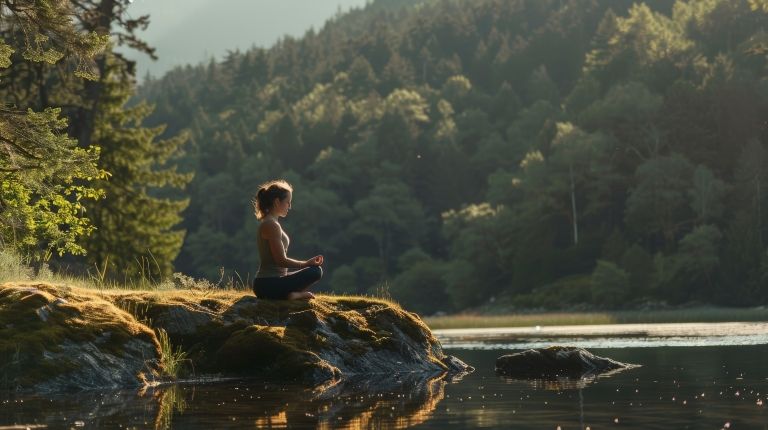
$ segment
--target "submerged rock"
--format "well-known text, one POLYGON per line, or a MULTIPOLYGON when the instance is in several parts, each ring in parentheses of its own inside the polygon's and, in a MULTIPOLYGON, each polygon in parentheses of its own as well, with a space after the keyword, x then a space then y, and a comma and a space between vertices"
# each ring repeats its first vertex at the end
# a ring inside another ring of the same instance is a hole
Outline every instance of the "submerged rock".
POLYGON ((372 298, 321 296, 311 301, 280 301, 260 300, 245 292, 188 290, 154 291, 93 290, 44 284, 2 284, 0 288, 0 388, 45 391, 136 386, 148 379, 160 380, 164 361, 155 331, 164 330, 171 342, 163 350, 184 351, 181 377, 209 375, 262 377, 311 385, 332 384, 351 377, 416 372, 455 375, 474 370, 459 359, 445 354, 439 342, 418 316, 386 301, 372 298))
POLYGON ((638 367, 638 365, 622 363, 611 359, 597 356, 582 348, 557 346, 547 348, 531 349, 517 353, 502 356, 496 359, 496 370, 497 374, 520 379, 541 379, 562 378, 583 379, 627 368, 638 367))

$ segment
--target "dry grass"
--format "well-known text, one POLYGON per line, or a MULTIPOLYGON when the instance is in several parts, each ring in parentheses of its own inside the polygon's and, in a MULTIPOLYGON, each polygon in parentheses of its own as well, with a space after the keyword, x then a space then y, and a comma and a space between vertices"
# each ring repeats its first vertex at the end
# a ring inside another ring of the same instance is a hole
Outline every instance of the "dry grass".
POLYGON ((524 327, 540 325, 584 325, 634 323, 674 323, 697 322, 737 322, 768 321, 768 308, 728 308, 700 307, 668 310, 596 312, 588 312, 582 313, 566 312, 527 313, 507 315, 493 315, 489 316, 464 314, 425 318, 425 322, 432 329, 467 328, 512 327, 524 327))
POLYGON ((2 368, 0 374, 4 386, 13 385, 29 386, 79 366, 75 359, 47 360, 40 353, 67 340, 77 342, 90 342, 99 340, 101 348, 117 355, 121 354, 123 346, 131 339, 139 338, 154 344, 159 351, 159 345, 153 331, 145 325, 140 323, 131 315, 91 290, 39 282, 0 283, 0 361, 17 362, 21 365, 9 365, 2 368), (108 338, 103 338, 102 333, 110 333, 108 338))

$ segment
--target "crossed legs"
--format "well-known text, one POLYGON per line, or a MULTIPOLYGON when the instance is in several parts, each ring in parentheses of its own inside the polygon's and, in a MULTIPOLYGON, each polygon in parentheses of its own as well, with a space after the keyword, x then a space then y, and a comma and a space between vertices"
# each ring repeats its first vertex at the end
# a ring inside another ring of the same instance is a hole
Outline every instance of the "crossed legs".
POLYGON ((315 297, 314 294, 308 291, 310 287, 321 279, 323 274, 322 268, 318 266, 311 266, 292 273, 283 277, 275 278, 256 278, 254 281, 254 292, 259 298, 274 299, 303 300, 308 300, 315 297))

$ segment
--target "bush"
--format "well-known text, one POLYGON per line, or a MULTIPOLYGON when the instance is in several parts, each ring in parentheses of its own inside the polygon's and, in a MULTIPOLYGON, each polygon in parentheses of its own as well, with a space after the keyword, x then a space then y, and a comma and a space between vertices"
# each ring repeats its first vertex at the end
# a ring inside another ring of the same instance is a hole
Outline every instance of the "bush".
POLYGON ((621 267, 628 273, 632 295, 638 297, 649 296, 652 290, 654 273, 654 261, 653 256, 640 246, 634 243, 623 255, 621 261, 621 267))
POLYGON ((414 264, 407 270, 401 273, 394 279, 390 291, 393 298, 401 303, 404 307, 428 314, 432 314, 439 311, 447 311, 452 309, 450 299, 446 293, 446 284, 444 274, 444 263, 433 261, 423 261, 414 264))
POLYGON ((610 307, 619 307, 625 304, 629 296, 630 291, 629 286, 629 278, 628 274, 614 263, 603 260, 599 260, 591 278, 592 303, 610 307))
POLYGON ((19 281, 31 279, 33 275, 33 270, 23 262, 22 258, 14 252, 8 249, 0 248, 0 282, 9 281, 19 281))
POLYGON ((575 275, 562 278, 533 290, 531 293, 515 297, 512 301, 512 304, 517 307, 528 308, 558 309, 565 309, 590 302, 592 297, 591 290, 591 279, 589 275, 575 275))

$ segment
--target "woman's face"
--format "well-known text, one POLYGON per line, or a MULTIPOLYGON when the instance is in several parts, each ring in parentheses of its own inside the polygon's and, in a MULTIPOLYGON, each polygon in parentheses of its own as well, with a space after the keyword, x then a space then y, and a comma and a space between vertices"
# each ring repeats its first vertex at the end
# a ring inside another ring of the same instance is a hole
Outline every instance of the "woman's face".
POLYGON ((281 217, 285 217, 288 213, 291 208, 292 193, 289 191, 286 197, 283 199, 276 198, 273 209, 275 216, 281 217))

